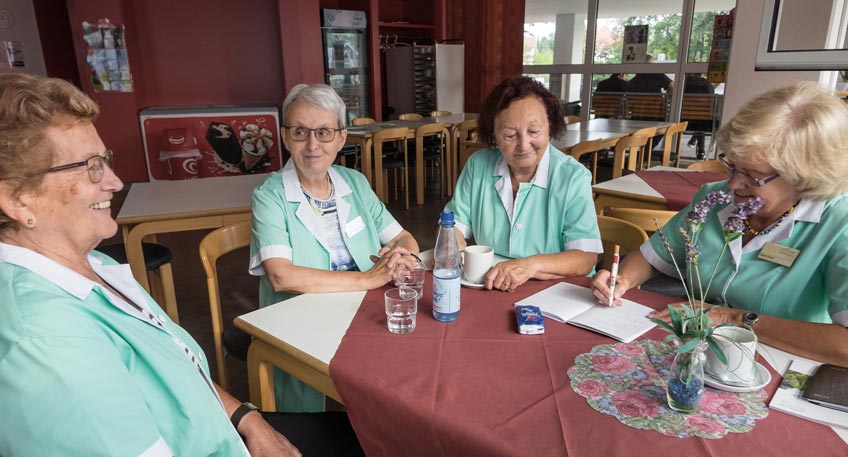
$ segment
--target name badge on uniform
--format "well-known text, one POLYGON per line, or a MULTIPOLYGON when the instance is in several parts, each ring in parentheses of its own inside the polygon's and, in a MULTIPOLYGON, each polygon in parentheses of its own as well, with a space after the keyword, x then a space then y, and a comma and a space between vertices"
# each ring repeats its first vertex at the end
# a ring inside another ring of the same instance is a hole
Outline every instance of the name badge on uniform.
POLYGON ((801 251, 793 248, 780 245, 772 242, 767 242, 761 250, 757 258, 772 262, 790 268, 801 251))
POLYGON ((365 228, 365 224, 361 216, 357 216, 357 217, 348 223, 345 228, 345 232, 350 239, 365 228))

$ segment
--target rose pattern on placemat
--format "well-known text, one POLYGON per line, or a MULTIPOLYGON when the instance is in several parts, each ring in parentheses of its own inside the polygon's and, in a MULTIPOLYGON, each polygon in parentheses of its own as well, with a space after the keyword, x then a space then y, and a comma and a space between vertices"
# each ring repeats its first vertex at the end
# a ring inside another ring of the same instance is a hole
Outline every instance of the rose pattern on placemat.
POLYGON ((628 344, 623 343, 598 345, 589 352, 576 357, 574 365, 567 371, 573 391, 587 399, 588 404, 597 411, 613 416, 626 425, 639 429, 654 430, 665 435, 683 438, 694 436, 711 439, 721 438, 728 433, 743 433, 752 430, 756 420, 766 417, 769 412, 764 402, 768 394, 763 390, 745 393, 734 393, 721 391, 706 387, 697 414, 681 414, 668 407, 666 400, 666 385, 669 368, 674 357, 674 349, 665 343, 648 340, 643 340, 628 344))

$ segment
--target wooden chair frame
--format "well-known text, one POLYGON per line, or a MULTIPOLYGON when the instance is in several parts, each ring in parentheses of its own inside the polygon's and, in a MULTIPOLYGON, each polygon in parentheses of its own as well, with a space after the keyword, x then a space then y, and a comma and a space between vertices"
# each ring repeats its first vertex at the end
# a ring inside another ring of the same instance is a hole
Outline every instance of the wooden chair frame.
MULTIPOLYGON (((406 127, 395 127, 397 128, 383 129, 377 132, 373 136, 373 143, 375 179, 375 188, 380 189, 378 196, 382 194, 384 203, 388 200, 388 177, 387 170, 383 168, 383 160, 382 156, 383 144, 387 142, 397 141, 399 148, 403 154, 404 166, 404 180, 403 180, 405 199, 405 209, 409 210, 409 200, 408 157, 407 140, 409 137, 409 129, 406 127)), ((397 182, 395 182, 396 196, 397 199, 397 182)))
MULTIPOLYGON (((631 252, 637 250, 644 242, 648 240, 648 235, 642 228, 635 224, 617 218, 598 215, 598 224, 602 242, 617 245, 631 252)), ((612 266, 614 249, 607 249, 605 246, 602 264, 602 268, 609 270, 612 266)))
POLYGON ((607 211, 606 216, 615 218, 627 221, 636 225, 643 229, 646 233, 651 234, 657 230, 657 225, 661 228, 678 212, 670 210, 662 210, 639 208, 610 207, 607 211))
POLYGON ((416 113, 405 113, 399 115, 399 119, 402 120, 419 120, 423 119, 423 115, 416 113))
POLYGON ((707 171, 721 173, 726 173, 727 171, 724 167, 720 160, 715 159, 713 160, 707 160, 690 163, 687 167, 687 169, 695 170, 700 171, 707 171))
POLYGON ((591 170, 592 176, 592 183, 593 185, 597 183, 597 174, 598 152, 615 146, 617 139, 600 139, 596 140, 585 141, 577 144, 570 149, 569 153, 575 160, 580 161, 581 156, 588 154, 592 154, 593 158, 591 170))
MULTIPOLYGON (((444 196, 447 185, 449 181, 449 164, 447 163, 448 153, 448 141, 450 134, 448 124, 444 123, 434 123, 424 125, 415 129, 415 138, 416 158, 424 158, 424 139, 427 137, 435 137, 439 143, 440 153, 440 198, 444 196)), ((425 165, 422 163, 416 163, 416 167, 425 165)), ((431 175, 434 175, 435 169, 434 165, 431 175)))

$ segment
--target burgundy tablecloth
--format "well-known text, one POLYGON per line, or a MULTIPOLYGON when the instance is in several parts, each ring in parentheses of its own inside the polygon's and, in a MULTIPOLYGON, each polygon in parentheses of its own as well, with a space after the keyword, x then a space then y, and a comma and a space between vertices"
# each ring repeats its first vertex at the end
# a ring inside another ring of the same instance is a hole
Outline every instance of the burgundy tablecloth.
POLYGON ((722 173, 695 171, 662 171, 642 170, 635 173, 666 199, 670 210, 678 211, 690 204, 696 192, 701 185, 711 182, 726 180, 728 175, 722 173))
MULTIPOLYGON (((386 329, 382 289, 368 292, 330 365, 331 375, 347 409, 354 428, 368 457, 391 456, 589 456, 672 455, 701 456, 756 455, 846 455, 846 445, 830 428, 773 410, 750 433, 730 435, 720 440, 664 437, 652 431, 634 429, 592 409, 587 402, 570 388, 567 373, 576 356, 599 344, 613 342, 609 338, 576 327, 547 320, 545 335, 517 335, 512 303, 556 283, 531 281, 512 293, 462 289, 462 311, 457 322, 443 324, 432 319, 431 282, 428 275, 415 332, 405 335, 392 335, 386 329)), ((633 289, 626 297, 659 308, 674 299, 633 289)), ((771 396, 781 377, 774 375, 767 390, 771 396)), ((660 340, 666 333, 655 329, 645 337, 660 340)), ((590 282, 586 277, 571 280, 585 286, 590 282)))

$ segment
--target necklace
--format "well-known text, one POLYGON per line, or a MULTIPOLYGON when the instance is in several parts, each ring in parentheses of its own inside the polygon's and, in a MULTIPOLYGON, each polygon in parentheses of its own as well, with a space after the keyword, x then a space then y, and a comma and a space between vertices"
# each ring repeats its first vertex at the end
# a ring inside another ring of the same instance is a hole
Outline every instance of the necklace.
POLYGON ((331 202, 334 198, 335 189, 328 175, 327 179, 330 189, 330 193, 326 200, 320 200, 311 195, 301 184, 301 189, 305 196, 306 196, 310 206, 317 217, 322 217, 325 211, 322 202, 331 202))
POLYGON ((752 227, 747 218, 743 221, 748 233, 754 236, 761 235, 759 234, 766 235, 770 233, 775 229, 780 226, 787 216, 795 210, 797 204, 798 203, 794 204, 785 212, 775 222, 770 225, 765 229, 761 231, 756 230, 752 227))

